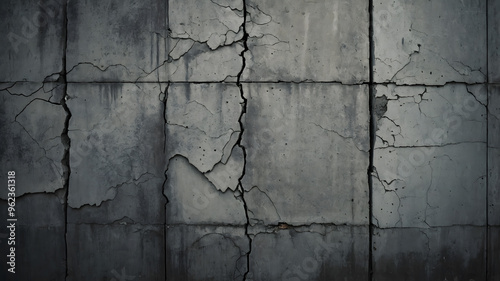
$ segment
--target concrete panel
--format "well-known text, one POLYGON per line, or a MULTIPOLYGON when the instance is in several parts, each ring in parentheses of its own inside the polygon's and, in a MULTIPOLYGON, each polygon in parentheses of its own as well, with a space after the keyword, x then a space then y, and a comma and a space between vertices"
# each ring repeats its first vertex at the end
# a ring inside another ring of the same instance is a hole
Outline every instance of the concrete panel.
MULTIPOLYGON (((168 43, 165 39, 167 35, 167 17, 166 2, 157 0, 139 1, 130 0, 122 1, 107 1, 85 0, 85 1, 68 1, 68 36, 67 61, 68 81, 90 82, 97 81, 115 81, 132 82, 152 71, 166 61, 168 57, 166 50, 168 43)), ((151 81, 159 81, 152 76, 151 81)))
POLYGON ((486 227, 455 226, 451 227, 426 229, 408 228, 378 229, 374 231, 372 250, 373 256, 373 281, 394 280, 420 281, 425 280, 486 280, 486 264, 485 257, 486 227))
POLYGON ((166 71, 170 81, 187 81, 208 82, 235 81, 243 66, 242 52, 244 51, 243 40, 243 0, 218 0, 210 1, 188 0, 167 0, 169 9, 169 28, 170 32, 169 61, 166 71))
POLYGON ((164 228, 161 224, 157 226, 121 223, 104 225, 90 224, 68 224, 68 276, 66 280, 76 281, 85 280, 165 280, 165 259, 164 228))
POLYGON ((319 281, 336 280, 368 280, 368 227, 334 226, 325 226, 313 225, 311 226, 294 228, 278 227, 268 232, 256 233, 253 239, 250 260, 250 271, 247 280, 315 280, 319 281))
POLYGON ((169 201, 166 207, 166 224, 185 224, 234 225, 244 225, 246 222, 245 209, 244 204, 240 197, 239 192, 235 193, 228 191, 224 192, 218 191, 210 181, 183 157, 178 156, 171 159, 167 173, 167 179, 164 192, 169 201))
POLYGON ((369 27, 368 2, 362 0, 310 1, 292 5, 285 5, 281 2, 261 0, 250 0, 245 2, 247 6, 247 26, 249 51, 244 54, 246 59, 246 67, 243 73, 243 80, 248 81, 275 82, 280 81, 331 81, 346 83, 357 83, 367 81, 369 77, 369 27))
POLYGON ((500 83, 500 17, 498 16, 500 13, 500 1, 487 1, 488 5, 488 79, 490 83, 500 83))
POLYGON ((2 38, 2 46, 0 50, 0 82, 30 81, 32 82, 55 81, 60 77, 59 73, 63 71, 64 42, 64 6, 66 1, 60 0, 50 0, 46 1, 34 0, 7 0, 2 2, 0 9, 0 17, 2 21, 0 28, 0 38, 2 38))
MULTIPOLYGON (((164 92, 159 84, 124 84, 118 83, 104 84, 68 84, 68 107, 72 114, 69 124, 69 136, 72 142, 70 152, 71 175, 68 202, 72 208, 78 208, 84 205, 94 205, 98 206, 104 201, 113 200, 122 188, 129 189, 131 184, 142 190, 142 194, 153 200, 154 204, 143 203, 152 208, 164 199, 158 189, 164 176, 164 143, 164 125, 162 93, 164 92), (152 189, 156 194, 145 194, 152 189)), ((139 197, 124 201, 124 207, 131 202, 139 203, 139 197)), ((158 211, 157 215, 161 216, 160 210, 150 210, 151 214, 158 211)))
POLYGON ((240 53, 244 50, 240 42, 242 35, 241 27, 243 19, 242 11, 237 8, 230 8, 211 1, 179 1, 175 0, 163 1, 156 0, 142 1, 103 1, 87 0, 85 1, 70 1, 68 7, 68 46, 67 55, 68 81, 88 82, 101 81, 115 82, 200 81, 222 81, 226 79, 235 79, 242 66, 242 60, 240 53))
POLYGON ((373 1, 374 61, 373 73, 375 83, 390 82, 401 84, 411 84, 442 85, 448 82, 481 83, 486 81, 486 46, 487 42, 486 25, 486 1, 477 0, 457 1, 421 1, 417 2, 401 0, 391 1, 373 1))
POLYGON ((483 85, 450 84, 442 87, 406 86, 382 85, 376 86, 375 115, 377 123, 375 147, 409 147, 438 146, 468 142, 486 142, 486 135, 487 126, 486 117, 487 87, 483 85))
POLYGON ((449 226, 459 224, 485 225, 486 187, 486 156, 487 122, 486 118, 487 88, 483 85, 450 84, 442 87, 380 85, 375 88, 376 92, 374 116, 376 123, 376 135, 374 156, 373 193, 373 216, 375 225, 382 228, 393 227, 412 227, 449 226))
MULTIPOLYGON (((7 171, 12 170, 18 174, 16 185, 16 197, 28 193, 53 192, 64 187, 64 168, 61 163, 65 152, 65 146, 61 137, 63 133, 67 114, 60 102, 65 86, 60 84, 50 83, 6 83, 0 85, 0 165, 4 169, 0 178, 7 183, 7 171)), ((0 198, 6 199, 6 189, 0 193, 0 198)))
POLYGON ((366 173, 368 166, 369 132, 368 91, 367 86, 344 86, 336 84, 259 84, 244 85, 244 92, 249 104, 245 115, 243 144, 247 152, 247 160, 245 172, 242 182, 247 194, 245 198, 249 209, 250 220, 252 224, 260 223, 276 225, 279 221, 292 224, 329 223, 364 224, 368 222, 368 186, 366 173))
MULTIPOLYGON (((181 155, 185 157, 201 172, 205 173, 211 171, 217 163, 226 163, 241 130, 238 121, 242 111, 241 105, 242 101, 240 91, 236 84, 200 84, 174 83, 168 89, 165 114, 166 124, 166 161, 176 155, 181 155)), ((228 188, 235 190, 237 186, 231 186, 228 188)), ((239 179, 239 173, 234 176, 239 179)), ((219 185, 219 189, 226 188, 219 185)))
POLYGON ((473 225, 486 225, 486 145, 482 143, 466 143, 432 148, 432 153, 426 155, 426 147, 375 149, 374 164, 376 170, 373 175, 373 214, 374 224, 381 228, 398 227, 413 227, 448 226, 460 224, 473 225))
POLYGON ((488 229, 489 233, 488 237, 489 239, 487 248, 488 258, 488 280, 500 280, 500 267, 498 266, 500 263, 500 227, 491 227, 488 229))
POLYGON ((243 277, 247 269, 247 260, 246 253, 248 252, 249 242, 245 235, 245 231, 243 227, 238 227, 180 225, 176 226, 167 226, 166 231, 166 275, 167 280, 179 280, 192 281, 217 280, 223 281, 244 280, 243 277))
POLYGON ((65 205, 62 191, 58 196, 51 194, 28 194, 16 199, 15 213, 17 221, 13 222, 7 222, 7 203, 3 199, 0 203, 2 227, 0 231, 0 250, 2 254, 0 260, 1 264, 0 279, 5 281, 24 280, 65 280, 66 273, 65 228, 65 205), (15 262, 14 274, 6 270, 12 267, 6 263, 12 260, 6 255, 12 255, 11 251, 11 247, 15 248, 14 254, 15 262), (15 223, 15 235, 11 237, 11 230, 5 227, 12 223, 15 223))
MULTIPOLYGON (((139 180, 121 185, 114 198, 108 201, 102 202, 99 206, 91 205, 84 205, 78 208, 68 208, 68 223, 92 223, 99 224, 120 223, 135 224, 133 223, 146 224, 163 224, 165 221, 164 211, 167 200, 163 195, 163 186, 165 179, 151 175, 146 175, 139 180)), ((71 186, 76 189, 85 187, 71 186)), ((75 193, 79 192, 80 190, 75 191, 75 193)))

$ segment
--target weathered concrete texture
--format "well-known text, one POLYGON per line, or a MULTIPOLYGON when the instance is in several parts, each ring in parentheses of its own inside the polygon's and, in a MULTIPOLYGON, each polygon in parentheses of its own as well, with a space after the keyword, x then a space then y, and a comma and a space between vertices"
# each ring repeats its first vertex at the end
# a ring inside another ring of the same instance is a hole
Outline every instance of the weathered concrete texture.
POLYGON ((236 9, 242 2, 233 9, 215 1, 161 1, 157 0, 141 1, 129 0, 125 1, 70 1, 68 5, 68 44, 67 57, 68 81, 88 82, 101 81, 116 82, 155 81, 223 81, 231 76, 236 77, 242 66, 242 59, 240 55, 243 49, 242 43, 237 43, 242 37, 243 33, 241 27, 243 20, 242 11, 236 9))
MULTIPOLYGON (((121 185, 115 196, 112 200, 102 202, 99 206, 84 205, 77 209, 72 208, 68 208, 68 223, 87 223, 104 224, 111 223, 132 224, 136 223, 145 224, 162 224, 165 222, 164 207, 167 200, 162 196, 164 179, 148 173, 139 180, 121 185)), ((85 186, 80 189, 88 188, 85 186)))
POLYGON ((452 81, 470 83, 481 83, 486 81, 486 46, 487 42, 486 25, 486 1, 479 0, 455 1, 422 1, 416 2, 400 0, 390 1, 373 1, 374 59, 373 73, 375 82, 393 82, 399 84, 414 84, 441 85, 452 81))
POLYGON ((493 225, 500 226, 500 86, 493 85, 489 88, 488 111, 488 214, 489 212, 488 221, 488 225, 493 225))
MULTIPOLYGON (((123 186, 125 193, 140 194, 145 199, 152 200, 142 204, 153 209, 145 210, 144 214, 158 212, 155 208, 165 200, 161 195, 160 190, 161 181, 164 177, 164 140, 163 94, 166 88, 159 84, 124 84, 118 83, 104 84, 69 84, 67 105, 72 114, 69 124, 69 136, 71 140, 70 158, 71 172, 68 202, 71 208, 78 208, 84 205, 94 205, 98 206, 104 201, 114 199, 123 186), (134 188, 142 190, 138 193, 134 192, 134 188), (147 192, 156 191, 152 194, 147 192)), ((139 204, 141 198, 127 197, 121 197, 122 206, 116 208, 122 208, 131 204, 139 204)), ((139 213, 137 219, 142 219, 139 213)))
POLYGON ((486 132, 487 126, 486 117, 487 87, 483 85, 449 84, 443 87, 406 86, 382 85, 376 86, 375 113, 377 124, 375 148, 388 147, 440 146, 447 144, 453 144, 471 142, 486 142, 486 132))
MULTIPOLYGON (((68 1, 68 38, 67 59, 68 81, 134 81, 161 65, 167 58, 166 50, 167 46, 167 17, 166 2, 157 0, 141 1, 130 0, 122 1, 109 1, 85 0, 85 1, 68 1)), ((152 82, 157 80, 152 77, 152 82)))
POLYGON ((489 233, 488 237, 489 239, 487 248, 488 254, 488 280, 500 280, 500 267, 498 266, 500 263, 500 227, 491 227, 488 229, 489 233))
POLYGON ((490 83, 500 83, 500 17, 498 16, 500 13, 500 1, 491 0, 493 1, 487 1, 488 5, 488 79, 490 83))
POLYGON ((63 6, 66 1, 60 0, 43 1, 35 0, 25 0, 23 1, 11 0, 2 1, 0 9, 0 17, 2 21, 0 28, 0 36, 3 42, 0 51, 0 82, 30 81, 34 82, 53 81, 57 80, 59 77, 58 73, 63 70, 64 36, 64 21, 63 6))
POLYGON ((239 192, 235 193, 228 191, 224 193, 218 191, 214 185, 185 158, 181 156, 177 156, 170 160, 167 175, 167 180, 164 192, 169 201, 166 207, 166 224, 188 224, 233 225, 242 225, 246 224, 246 219, 244 205, 242 201, 239 197, 239 192))
POLYGON ((368 186, 366 172, 368 167, 369 131, 368 89, 365 85, 353 86, 344 86, 337 84, 295 84, 291 83, 263 84, 244 84, 244 93, 248 101, 244 124, 243 144, 247 153, 247 159, 245 175, 242 180, 251 224, 261 223, 276 225, 279 221, 293 224, 326 223, 366 224, 368 220, 368 186))
POLYGON ((220 47, 215 50, 211 50, 207 44, 196 42, 191 39, 172 39, 169 45, 169 63, 165 64, 157 70, 139 80, 149 80, 151 76, 163 77, 167 76, 169 81, 211 82, 232 81, 236 81, 236 77, 242 68, 242 59, 240 55, 244 49, 241 43, 235 43, 229 46, 224 46, 220 47))
POLYGON ((250 260, 250 271, 246 280, 315 280, 319 281, 334 280, 368 280, 368 227, 336 226, 324 226, 314 225, 290 229, 281 229, 277 228, 273 231, 268 233, 257 233, 253 239, 250 260))
POLYGON ((413 227, 446 226, 461 224, 472 225, 486 225, 486 143, 469 143, 436 147, 390 148, 376 149, 374 153, 374 166, 376 170, 373 175, 373 214, 374 224, 381 228, 394 227, 413 227))
POLYGON ((380 85, 375 88, 375 106, 376 136, 374 156, 373 191, 373 216, 375 225, 379 227, 413 227, 444 226, 460 224, 485 225, 486 185, 486 156, 487 124, 486 120, 487 86, 480 85, 448 84, 442 87, 380 85))
POLYGON ((243 63, 241 55, 244 49, 242 42, 243 34, 243 0, 217 0, 209 1, 187 0, 167 0, 169 9, 168 17, 169 27, 169 49, 168 57, 169 61, 165 71, 171 81, 219 82, 224 80, 235 81, 238 74, 241 70, 243 63))
POLYGON ((168 0, 169 4, 169 27, 171 31, 170 37, 176 39, 189 39, 201 43, 205 43, 213 50, 226 45, 230 45, 243 37, 243 0, 229 1, 225 0, 219 1, 176 0, 168 0))
POLYGON ((243 227, 201 226, 194 226, 180 225, 178 226, 167 226, 166 231, 166 275, 167 280, 186 280, 195 281, 214 280, 223 281, 244 280, 243 277, 247 269, 247 261, 248 243, 243 227))
MULTIPOLYGON (((0 84, 0 144, 0 162, 5 171, 1 178, 6 180, 6 170, 13 170, 21 176, 16 178, 17 182, 16 197, 28 193, 53 192, 64 187, 64 170, 61 161, 64 157, 65 147, 61 139, 67 114, 60 102, 64 89, 64 85, 53 83, 20 83, 6 83, 0 84)), ((0 198, 6 198, 7 188, 0 193, 0 198)))
POLYGON ((111 224, 106 225, 88 224, 68 224, 68 276, 66 280, 158 280, 165 281, 164 226, 160 225, 156 226, 111 224))
POLYGON ((372 249, 373 257, 373 281, 380 281, 385 280, 390 281, 397 279, 410 281, 433 280, 485 280, 486 276, 485 246, 486 240, 486 228, 480 227, 453 226, 453 227, 422 229, 411 228, 377 229, 374 232, 372 249))
MULTIPOLYGON (((8 240, 9 230, 5 227, 10 224, 8 222, 0 231, 1 238, 0 249, 2 253, 0 260, 2 264, 0 275, 0 279, 5 281, 26 280, 65 280, 65 265, 66 261, 65 244, 65 220, 64 215, 65 203, 63 197, 64 192, 57 196, 53 194, 27 194, 20 198, 16 198, 16 214, 17 220, 15 230, 15 244, 8 240), (10 253, 10 247, 15 247, 15 275, 7 272, 7 257, 10 253)), ((6 201, 0 201, 1 214, 0 218, 2 222, 6 222, 7 216, 7 206, 6 201)))
POLYGON ((248 42, 249 51, 244 54, 246 61, 246 67, 242 77, 246 81, 268 81, 272 82, 283 81, 332 81, 346 83, 355 83, 367 81, 369 76, 369 27, 368 2, 363 0, 311 1, 303 2, 299 5, 285 5, 281 2, 261 0, 246 0, 248 16, 246 29, 249 35, 248 42))
MULTIPOLYGON (((168 160, 176 155, 181 155, 187 158, 200 172, 205 173, 213 169, 217 163, 226 163, 240 132, 240 126, 238 120, 242 110, 242 101, 239 89, 235 84, 201 84, 173 83, 168 89, 165 114, 166 124, 166 156, 168 160)), ((230 189, 235 190, 236 186, 229 186, 230 189)), ((236 173, 234 177, 239 178, 240 174, 236 173)), ((222 189, 226 187, 218 187, 222 189)))

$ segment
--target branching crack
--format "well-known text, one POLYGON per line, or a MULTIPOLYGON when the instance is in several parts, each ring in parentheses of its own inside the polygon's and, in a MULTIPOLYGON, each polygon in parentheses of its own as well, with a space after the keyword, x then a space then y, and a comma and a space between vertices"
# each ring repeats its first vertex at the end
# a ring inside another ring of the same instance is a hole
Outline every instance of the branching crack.
POLYGON ((389 81, 394 81, 395 77, 407 66, 412 62, 412 59, 413 55, 421 53, 420 52, 421 46, 422 45, 418 44, 418 50, 413 51, 410 55, 409 53, 408 62, 395 73, 389 81))
POLYGON ((266 196, 273 206, 274 209, 279 219, 279 221, 281 221, 281 217, 279 213, 277 208, 272 200, 267 193, 263 191, 257 186, 253 186, 249 191, 249 192, 253 189, 255 188, 256 189, 260 192, 266 196))
POLYGON ((114 67, 123 67, 129 74, 130 72, 126 66, 122 64, 115 64, 109 65, 104 68, 102 68, 90 62, 80 62, 72 67, 65 75, 69 74, 71 72, 76 68, 81 65, 89 65, 95 68, 96 68, 102 72, 104 72, 108 70, 109 68, 114 67))
POLYGON ((466 89, 468 93, 472 95, 477 102, 486 108, 487 108, 487 105, 480 101, 473 92, 470 91, 468 86, 466 84, 466 89))
POLYGON ((250 257, 252 250, 252 239, 249 233, 250 221, 248 207, 245 197, 245 189, 244 191, 242 180, 245 175, 246 167, 247 156, 247 152, 245 147, 242 142, 244 131, 244 117, 246 113, 247 109, 247 99, 244 94, 243 85, 241 81, 242 76, 246 66, 245 52, 249 50, 248 46, 248 42, 249 35, 246 29, 247 13, 247 7, 246 0, 242 0, 243 2, 243 21, 242 25, 243 35, 241 41, 243 45, 243 49, 240 55, 242 59, 242 65, 241 69, 238 74, 236 83, 240 91, 240 94, 243 101, 241 104, 242 108, 241 114, 238 120, 240 127, 240 134, 236 144, 242 149, 243 153, 243 168, 242 173, 238 180, 241 197, 245 210, 246 221, 245 232, 249 242, 249 249, 246 254, 247 258, 247 266, 246 271, 243 276, 243 281, 245 281, 250 271, 250 257))

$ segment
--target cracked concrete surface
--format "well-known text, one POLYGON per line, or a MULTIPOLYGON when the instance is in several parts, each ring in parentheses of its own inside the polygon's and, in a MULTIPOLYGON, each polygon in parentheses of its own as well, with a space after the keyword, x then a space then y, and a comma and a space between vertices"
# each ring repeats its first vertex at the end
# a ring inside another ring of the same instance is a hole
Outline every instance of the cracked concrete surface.
POLYGON ((240 54, 242 47, 240 43, 241 35, 242 12, 235 8, 214 2, 203 1, 205 7, 198 7, 200 3, 193 1, 164 1, 152 0, 145 2, 127 0, 127 2, 119 1, 102 2, 98 1, 78 1, 68 7, 68 52, 67 57, 68 81, 75 82, 127 82, 210 81, 218 82, 235 77, 241 66, 240 54))
POLYGON ((386 110, 378 116, 375 148, 390 147, 404 147, 441 146, 450 144, 486 142, 486 111, 487 87, 483 85, 475 85, 469 86, 461 84, 450 84, 443 87, 408 86, 380 85, 375 88, 377 99, 385 97, 386 110))
POLYGON ((247 161, 245 175, 242 181, 245 191, 253 191, 247 200, 250 214, 250 223, 276 224, 281 221, 294 224, 321 223, 352 224, 356 225, 368 223, 368 194, 366 172, 369 159, 369 139, 366 133, 369 125, 369 110, 366 86, 344 86, 336 84, 307 84, 273 83, 265 84, 257 83, 244 85, 244 92, 248 100, 248 110, 245 118, 243 142, 247 150, 247 161), (301 207, 297 208, 293 202, 301 202, 301 207), (335 159, 345 159, 340 162, 335 159))
MULTIPOLYGON (((2 105, 0 127, 2 131, 1 138, 0 153, 2 157, 2 166, 8 169, 15 169, 26 176, 18 180, 17 197, 29 193, 36 193, 53 192, 64 187, 64 170, 61 162, 65 148, 61 140, 66 114, 61 104, 59 103, 63 86, 56 83, 40 83, 23 82, 17 83, 1 84, 0 97, 2 105)), ((7 194, 3 191, 0 197, 6 199, 7 194)))
POLYGON ((114 199, 123 185, 133 184, 144 187, 150 184, 158 185, 158 181, 148 181, 154 178, 163 179, 163 152, 164 146, 162 142, 164 119, 161 115, 163 111, 163 103, 159 98, 162 88, 156 84, 70 84, 68 88, 68 96, 67 105, 72 114, 69 124, 68 135, 72 142, 70 153, 71 176, 69 185, 75 187, 69 190, 68 203, 71 208, 78 208, 84 205, 94 205, 99 206, 102 202, 114 199))
MULTIPOLYGON (((6 171, 16 170, 16 208, 18 213, 17 280, 396 280, 497 280, 499 275, 499 131, 498 12, 500 1, 403 1, 325 0, 290 3, 256 0, 157 0, 138 1, 8 0, 0 7, 2 46, 0 50, 0 145, 1 180, 6 182, 6 171)), ((6 254, 1 254, 0 280, 14 280, 6 269, 6 254)), ((7 235, 0 229, 0 253, 8 253, 7 235)), ((7 191, 0 192, 0 210, 8 209, 7 191)), ((7 212, 0 211, 0 221, 6 221, 7 212)))
POLYGON ((375 225, 382 228, 391 227, 429 227, 459 225, 485 225, 486 185, 486 148, 485 144, 458 144, 435 148, 430 155, 426 156, 424 148, 391 148, 375 149, 374 162, 375 172, 373 176, 373 216, 375 225))
POLYGON ((368 22, 354 20, 354 18, 368 18, 368 2, 362 0, 348 1, 344 0, 334 1, 308 1, 298 5, 289 5, 283 6, 280 2, 260 0, 246 0, 248 16, 247 23, 249 51, 245 55, 248 66, 243 73, 244 81, 274 82, 283 81, 290 81, 341 82, 347 84, 359 83, 368 81, 369 71, 369 51, 368 22))
POLYGON ((448 84, 442 87, 379 85, 375 89, 376 102, 384 104, 378 112, 375 135, 373 185, 373 213, 374 224, 379 228, 402 227, 432 227, 458 225, 486 225, 484 207, 486 203, 487 177, 485 156, 487 152, 487 118, 486 114, 487 94, 487 87, 483 85, 448 84))
POLYGON ((244 211, 243 202, 237 196, 238 194, 230 191, 222 192, 218 191, 206 176, 189 163, 187 159, 181 156, 176 156, 169 161, 169 166, 167 172, 167 181, 164 191, 166 196, 170 201, 166 206, 167 224, 196 224, 223 225, 227 224, 242 225, 246 224, 246 219, 244 211))
POLYGON ((393 1, 373 1, 374 25, 374 60, 373 69, 374 81, 378 83, 390 82, 398 84, 413 84, 442 85, 448 82, 481 83, 486 82, 487 66, 485 53, 487 41, 486 24, 486 1, 475 0, 459 1, 427 1, 416 3, 400 0, 393 1))
POLYGON ((170 159, 175 155, 181 155, 187 158, 200 172, 205 173, 211 171, 217 163, 226 162, 234 144, 233 133, 239 133, 241 129, 238 120, 242 110, 241 105, 242 101, 238 87, 234 84, 190 84, 184 83, 180 84, 174 83, 169 86, 166 101, 165 117, 166 121, 166 158, 170 159))

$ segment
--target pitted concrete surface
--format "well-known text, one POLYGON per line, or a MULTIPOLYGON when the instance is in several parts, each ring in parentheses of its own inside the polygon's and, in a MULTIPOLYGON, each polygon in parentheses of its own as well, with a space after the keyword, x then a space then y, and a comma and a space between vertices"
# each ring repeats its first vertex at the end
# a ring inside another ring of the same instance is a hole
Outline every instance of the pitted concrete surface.
POLYGON ((288 1, 241 0, 82 0, 7 1, 0 8, 2 47, 0 51, 0 178, 5 187, 0 193, 0 280, 249 280, 466 280, 498 280, 500 256, 500 60, 500 1, 466 0, 460 1, 348 0, 288 1), (16 274, 10 274, 7 254, 11 251, 5 223, 8 218, 9 197, 16 199, 16 274), (7 193, 7 171, 16 171, 16 195, 7 193))

